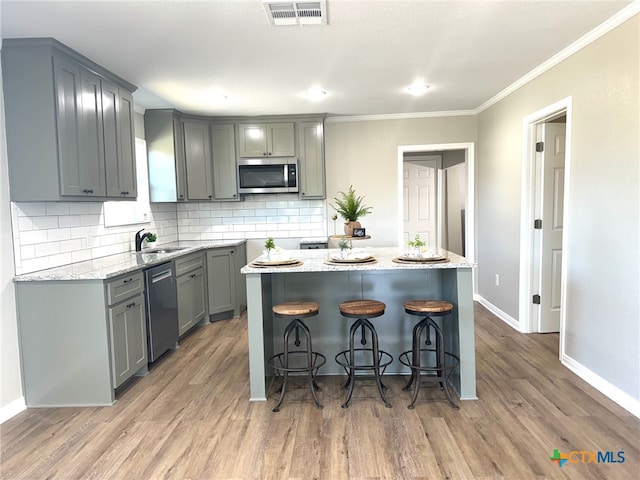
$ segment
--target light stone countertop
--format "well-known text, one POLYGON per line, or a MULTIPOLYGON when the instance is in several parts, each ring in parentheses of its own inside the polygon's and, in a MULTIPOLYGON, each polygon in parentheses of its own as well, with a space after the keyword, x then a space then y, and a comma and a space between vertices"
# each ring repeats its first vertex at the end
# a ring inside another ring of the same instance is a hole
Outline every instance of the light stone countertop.
MULTIPOLYGON (((279 266, 257 267, 251 265, 254 259, 249 260, 249 264, 241 269, 241 273, 245 274, 264 273, 289 273, 349 271, 359 270, 370 271, 428 269, 443 269, 474 268, 476 264, 459 255, 443 250, 438 253, 449 258, 449 262, 423 263, 416 262, 411 264, 394 262, 393 258, 407 253, 402 249, 397 247, 369 247, 365 248, 354 248, 353 251, 374 256, 377 262, 369 264, 350 263, 346 264, 326 264, 331 255, 339 255, 339 249, 303 250, 284 250, 284 256, 303 261, 302 265, 296 266, 279 266)), ((264 260, 263 255, 257 259, 264 260)))
POLYGON ((172 260, 183 255, 212 248, 234 247, 243 244, 247 240, 239 240, 192 241, 158 245, 157 249, 176 247, 180 246, 181 250, 165 253, 144 253, 128 252, 94 259, 20 275, 14 277, 14 282, 47 281, 82 280, 102 280, 111 278, 134 271, 143 269, 172 260))

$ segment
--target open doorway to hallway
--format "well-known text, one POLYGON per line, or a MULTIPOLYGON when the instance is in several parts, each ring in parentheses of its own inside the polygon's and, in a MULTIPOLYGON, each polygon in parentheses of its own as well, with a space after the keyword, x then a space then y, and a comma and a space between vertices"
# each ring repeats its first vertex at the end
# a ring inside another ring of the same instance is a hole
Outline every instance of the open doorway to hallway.
POLYGON ((427 152, 409 152, 404 154, 403 173, 403 227, 404 243, 415 238, 416 234, 430 246, 447 250, 465 256, 466 252, 466 227, 465 223, 467 206, 466 153, 464 149, 427 152))
MULTIPOLYGON (((408 240, 416 236, 414 232, 420 232, 420 226, 413 230, 407 228, 404 220, 409 218, 410 213, 404 209, 409 203, 409 192, 405 190, 405 166, 413 164, 421 167, 433 169, 435 188, 429 195, 431 199, 431 216, 435 205, 435 235, 435 245, 458 253, 475 262, 475 204, 474 197, 475 147, 473 143, 457 143, 453 144, 432 144, 399 146, 397 159, 398 173, 398 248, 406 248, 408 240)), ((474 268, 474 293, 476 293, 476 272, 474 268)))

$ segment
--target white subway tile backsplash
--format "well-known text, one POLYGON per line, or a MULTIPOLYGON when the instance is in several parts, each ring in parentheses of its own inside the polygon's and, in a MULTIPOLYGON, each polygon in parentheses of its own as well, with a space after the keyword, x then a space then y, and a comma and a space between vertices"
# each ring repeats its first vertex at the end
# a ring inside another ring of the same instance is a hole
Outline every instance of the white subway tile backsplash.
POLYGON ((69 203, 63 202, 46 202, 45 207, 46 215, 70 215, 69 207, 69 203))
POLYGON ((70 228, 59 228, 57 229, 52 229, 46 230, 47 236, 47 242, 51 242, 63 240, 67 240, 71 239, 70 232, 70 228))
POLYGON ((132 250, 134 233, 142 228, 157 233, 159 245, 179 241, 237 239, 241 238, 259 239, 271 236, 275 238, 291 238, 315 236, 326 236, 326 203, 322 200, 299 200, 296 194, 248 195, 243 202, 196 202, 175 204, 171 203, 151 204, 151 223, 113 227, 104 227, 103 204, 98 202, 54 202, 12 203, 11 207, 14 244, 14 257, 16 273, 24 273, 132 250))
POLYGON ((29 231, 21 232, 20 239, 20 245, 30 245, 34 244, 43 243, 47 241, 47 230, 38 231, 40 230, 33 230, 29 231))

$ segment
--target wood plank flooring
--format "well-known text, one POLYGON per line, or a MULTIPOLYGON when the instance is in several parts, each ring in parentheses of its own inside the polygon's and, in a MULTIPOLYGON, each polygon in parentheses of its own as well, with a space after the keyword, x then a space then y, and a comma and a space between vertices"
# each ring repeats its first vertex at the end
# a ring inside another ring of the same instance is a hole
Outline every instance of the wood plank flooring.
POLYGON ((271 412, 276 395, 272 394, 269 402, 249 403, 246 315, 198 328, 169 355, 152 368, 150 376, 135 379, 119 396, 113 408, 28 409, 0 426, 0 478, 7 479, 449 479, 640 479, 640 421, 579 379, 558 362, 558 334, 524 335, 516 332, 476 304, 477 387, 479 400, 460 402, 461 408, 454 411, 436 386, 421 391, 415 410, 407 409, 411 394, 402 390, 405 378, 385 377, 392 409, 385 408, 373 386, 358 383, 349 409, 342 409, 344 377, 320 377, 322 410, 315 408, 304 383, 287 394, 280 413, 271 412), (561 468, 549 459, 555 448, 564 454, 574 451, 624 451, 624 463, 567 463, 561 468))

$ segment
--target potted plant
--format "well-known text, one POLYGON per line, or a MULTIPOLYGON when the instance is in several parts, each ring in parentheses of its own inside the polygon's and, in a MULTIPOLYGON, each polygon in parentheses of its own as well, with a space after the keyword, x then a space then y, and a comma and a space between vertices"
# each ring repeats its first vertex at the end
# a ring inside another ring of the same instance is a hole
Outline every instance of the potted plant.
POLYGON ((266 252, 268 261, 269 259, 270 261, 272 251, 275 251, 276 247, 274 239, 272 237, 268 237, 264 245, 266 252))
POLYGON ((348 192, 339 191, 340 196, 334 198, 336 206, 331 205, 334 210, 345 219, 345 224, 344 230, 346 236, 353 236, 353 228, 361 228, 361 225, 358 219, 371 213, 372 208, 363 204, 364 197, 356 195, 354 188, 350 185, 348 192))
POLYGON ((421 248, 427 246, 425 242, 421 240, 419 234, 416 234, 414 240, 412 240, 408 241, 408 245, 410 248, 410 255, 418 257, 422 256, 421 255, 421 248))
POLYGON ((150 248, 155 248, 157 239, 157 235, 154 233, 148 232, 144 239, 145 244, 145 248, 152 249, 150 248))
POLYGON ((348 240, 344 238, 343 238, 339 241, 338 245, 340 249, 340 257, 343 259, 347 258, 349 253, 348 250, 350 250, 351 246, 348 240))

